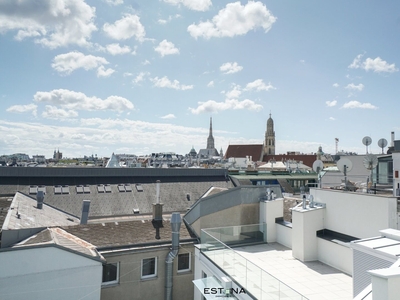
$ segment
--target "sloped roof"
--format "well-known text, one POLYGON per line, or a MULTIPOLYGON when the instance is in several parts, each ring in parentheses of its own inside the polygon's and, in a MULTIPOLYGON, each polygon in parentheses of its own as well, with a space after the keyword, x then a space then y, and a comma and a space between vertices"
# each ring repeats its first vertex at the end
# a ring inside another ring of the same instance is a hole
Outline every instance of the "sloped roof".
MULTIPOLYGON (((131 245, 149 244, 154 243, 166 242, 170 243, 172 239, 172 234, 170 221, 164 218, 163 225, 159 230, 160 239, 155 238, 156 231, 152 224, 151 220, 141 220, 118 222, 114 222, 63 227, 65 231, 86 241, 94 245, 98 248, 110 248, 131 245)), ((187 240, 192 238, 184 223, 182 222, 180 230, 180 240, 187 240)))
POLYGON ((117 157, 113 152, 111 157, 108 161, 105 167, 106 168, 120 168, 119 161, 117 157))
POLYGON ((258 161, 262 159, 263 145, 261 144, 244 144, 240 145, 229 145, 225 154, 225 158, 229 158, 233 157, 240 158, 246 158, 246 156, 252 156, 252 160, 254 161, 258 161))

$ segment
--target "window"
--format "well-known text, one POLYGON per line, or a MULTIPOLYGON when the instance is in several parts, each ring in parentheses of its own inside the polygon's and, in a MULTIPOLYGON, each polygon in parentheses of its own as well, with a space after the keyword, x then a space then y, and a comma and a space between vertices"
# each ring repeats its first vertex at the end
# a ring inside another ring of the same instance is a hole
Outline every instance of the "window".
POLYGON ((178 272, 181 272, 190 271, 191 267, 191 253, 184 253, 182 254, 178 254, 178 272))
POLYGON ((150 258, 144 259, 142 261, 141 271, 142 270, 141 274, 141 278, 149 278, 156 277, 157 275, 157 259, 155 256, 154 258, 150 258))
POLYGON ((102 284, 103 285, 117 284, 119 281, 119 263, 108 263, 110 264, 105 264, 103 265, 102 284))

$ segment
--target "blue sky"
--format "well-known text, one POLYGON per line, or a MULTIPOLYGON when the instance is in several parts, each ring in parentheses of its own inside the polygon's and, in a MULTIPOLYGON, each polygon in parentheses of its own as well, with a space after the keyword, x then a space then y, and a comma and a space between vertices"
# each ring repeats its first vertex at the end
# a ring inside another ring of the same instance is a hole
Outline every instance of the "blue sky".
POLYGON ((186 155, 194 145, 196 150, 206 147, 209 120, 212 116, 216 149, 226 151, 228 144, 263 143, 267 120, 271 111, 275 126, 277 154, 289 151, 316 152, 320 144, 326 153, 335 153, 335 138, 339 138, 339 150, 366 153, 361 141, 366 134, 374 140, 369 151, 379 153, 378 140, 385 137, 389 142, 391 130, 400 138, 400 126, 397 121, 400 90, 399 66, 400 34, 400 1, 378 1, 261 1, 163 0, 155 1, 100 0, 14 1, 0 0, 0 155, 20 152, 50 156, 56 148, 69 157, 88 155, 109 156, 112 152, 119 153, 147 154, 153 152, 170 151, 186 155))

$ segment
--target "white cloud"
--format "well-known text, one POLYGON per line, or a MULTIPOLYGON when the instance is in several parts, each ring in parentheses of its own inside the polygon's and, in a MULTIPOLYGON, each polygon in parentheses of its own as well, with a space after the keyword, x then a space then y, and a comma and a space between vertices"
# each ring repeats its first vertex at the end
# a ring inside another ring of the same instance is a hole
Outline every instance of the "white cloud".
POLYGON ((235 98, 239 98, 242 92, 239 85, 233 85, 233 89, 225 93, 226 97, 229 99, 235 98))
POLYGON ((166 55, 179 54, 179 49, 175 47, 175 46, 172 42, 168 42, 168 41, 164 39, 162 42, 160 42, 158 46, 154 48, 155 51, 159 53, 163 57, 166 55))
POLYGON ((354 83, 350 83, 352 84, 348 84, 345 88, 345 89, 354 90, 362 91, 364 89, 364 85, 362 84, 355 85, 354 83))
POLYGON ((173 114, 168 114, 166 115, 161 117, 161 119, 174 119, 177 117, 173 114))
POLYGON ((115 6, 123 4, 125 2, 122 0, 105 0, 107 4, 115 6))
POLYGON ((210 81, 207 85, 207 87, 213 87, 214 85, 214 81, 210 81))
POLYGON ((145 30, 143 25, 141 24, 140 19, 137 15, 127 14, 123 18, 118 20, 112 24, 106 23, 103 25, 103 29, 107 34, 110 37, 117 40, 125 40, 134 37, 139 41, 143 41, 145 36, 145 30))
POLYGON ((128 72, 124 72, 123 75, 123 77, 128 77, 133 76, 133 73, 128 72))
POLYGON ((42 114, 42 117, 49 119, 62 120, 70 119, 75 118, 79 115, 78 114, 76 111, 72 110, 66 110, 58 108, 54 106, 48 105, 45 106, 45 110, 42 114))
POLYGON ((258 104, 251 100, 247 99, 240 101, 236 99, 227 99, 223 102, 217 102, 213 100, 209 100, 205 102, 198 102, 198 108, 189 108, 190 112, 194 114, 206 113, 210 113, 228 110, 243 110, 260 111, 263 107, 262 105, 258 104))
POLYGON ((178 18, 182 17, 178 14, 174 15, 176 16, 171 16, 171 15, 167 18, 169 19, 159 19, 157 22, 162 25, 164 25, 171 21, 174 18, 178 18))
POLYGON ((165 2, 173 5, 177 5, 181 4, 188 8, 188 9, 198 11, 204 11, 208 10, 211 5, 212 7, 212 3, 211 0, 162 0, 165 2))
POLYGON ((181 83, 177 80, 173 80, 173 81, 170 80, 165 76, 161 78, 156 77, 151 79, 150 79, 154 84, 154 86, 164 88, 170 88, 178 90, 186 90, 193 89, 193 85, 187 85, 179 84, 181 83))
POLYGON ((94 23, 95 13, 95 8, 93 8, 83 1, 69 0, 62 0, 54 1, 50 0, 37 2, 28 0, 21 0, 19 1, 0 1, 0 33, 19 30, 15 36, 16 40, 21 40, 31 37, 35 37, 35 42, 50 48, 55 48, 68 45, 89 46, 92 32, 97 29, 94 23))
POLYGON ((88 70, 93 69, 108 63, 108 62, 105 58, 91 55, 85 55, 80 52, 75 51, 67 53, 58 55, 53 59, 52 68, 59 72, 63 74, 69 74, 75 70, 81 68, 88 70))
POLYGON ((336 120, 334 117, 329 117, 329 120, 333 121, 336 120))
POLYGON ((108 77, 116 71, 110 68, 106 69, 105 68, 104 66, 100 66, 97 70, 97 77, 108 77))
POLYGON ((136 78, 131 81, 136 84, 137 84, 143 81, 144 81, 145 76, 149 75, 149 72, 141 72, 135 77, 136 78))
POLYGON ((114 44, 109 44, 106 46, 106 50, 112 55, 126 54, 131 52, 131 48, 129 46, 125 46, 127 45, 121 47, 119 44, 120 43, 112 43, 114 44))
POLYGON ((30 104, 26 105, 14 105, 6 109, 8 110, 5 111, 9 112, 18 113, 31 112, 35 117, 37 114, 37 105, 33 104, 30 104))
POLYGON ((228 62, 220 66, 220 71, 224 72, 224 74, 231 74, 236 73, 242 70, 244 68, 241 66, 239 66, 237 62, 232 62, 234 63, 228 62))
POLYGON ((103 100, 99 98, 93 96, 91 97, 87 96, 83 93, 64 89, 57 89, 49 92, 44 92, 38 91, 34 96, 34 101, 38 103, 47 103, 60 106, 63 108, 71 110, 81 110, 94 111, 107 110, 116 111, 120 112, 134 109, 134 104, 125 98, 117 96, 110 96, 103 100))
POLYGON ((147 58, 146 60, 142 62, 142 65, 147 65, 151 64, 149 60, 148 62, 147 58))
POLYGON ((258 79, 254 81, 247 84, 245 90, 251 90, 255 89, 257 91, 267 91, 271 90, 276 89, 271 83, 268 83, 268 85, 265 84, 262 79, 258 79))
POLYGON ((338 83, 334 83, 332 86, 336 88, 340 87, 339 86, 339 84, 338 83))
POLYGON ((259 28, 263 28, 265 32, 268 32, 276 19, 270 12, 262 2, 249 1, 246 5, 242 6, 240 2, 231 3, 227 4, 225 8, 219 11, 218 15, 214 16, 211 21, 201 22, 198 25, 194 24, 190 25, 187 29, 191 36, 195 38, 202 37, 206 39, 213 37, 232 37, 236 35, 243 35, 252 30, 259 28))
POLYGON ((377 73, 386 72, 390 73, 397 72, 398 70, 395 66, 395 64, 390 64, 383 60, 379 57, 374 58, 376 59, 368 58, 363 62, 361 62, 362 56, 364 55, 360 54, 359 54, 348 67, 351 68, 357 69, 358 68, 365 69, 363 70, 368 71, 372 70, 372 71, 377 73))
POLYGON ((377 109, 379 108, 375 106, 370 103, 361 103, 357 101, 350 101, 346 103, 342 106, 342 108, 349 109, 359 108, 364 109, 377 109))
POLYGON ((299 61, 301 62, 300 63, 304 64, 305 62, 305 60, 303 59, 299 61))
POLYGON ((329 107, 333 107, 336 106, 337 102, 337 100, 332 100, 334 101, 326 101, 326 105, 329 107))

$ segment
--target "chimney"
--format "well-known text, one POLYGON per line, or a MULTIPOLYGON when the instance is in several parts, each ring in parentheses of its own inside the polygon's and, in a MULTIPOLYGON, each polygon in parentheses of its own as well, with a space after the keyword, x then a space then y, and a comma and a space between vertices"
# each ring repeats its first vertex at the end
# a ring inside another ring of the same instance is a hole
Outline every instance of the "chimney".
POLYGON ((391 133, 391 147, 394 147, 395 134, 393 130, 391 133))
POLYGON ((156 230, 156 234, 155 239, 160 239, 159 231, 160 230, 158 229, 163 227, 163 221, 162 217, 163 213, 162 207, 163 205, 160 201, 160 180, 156 180, 156 203, 153 203, 153 218, 152 222, 153 226, 156 230))
POLYGON ((90 200, 83 200, 82 211, 80 222, 80 224, 87 224, 88 220, 90 204, 90 200))
POLYGON ((42 191, 38 191, 36 196, 37 202, 37 209, 42 209, 43 205, 44 197, 44 192, 42 191))

